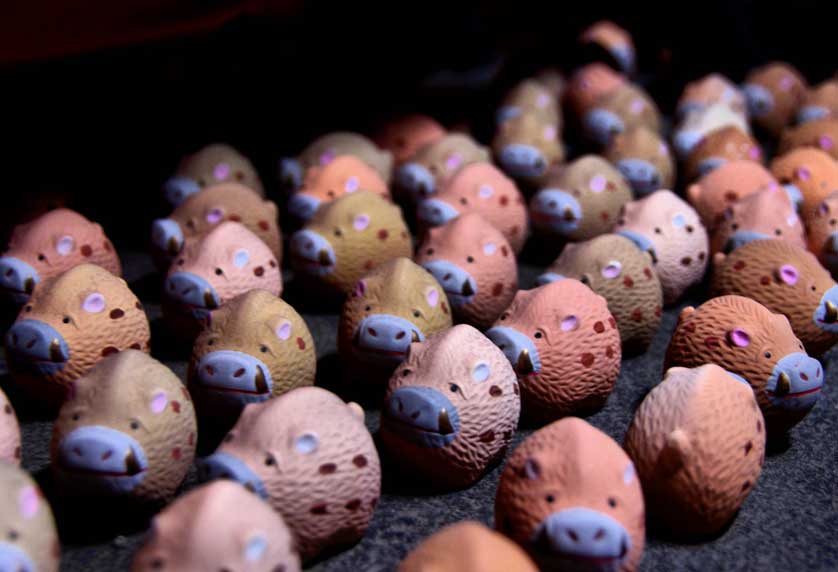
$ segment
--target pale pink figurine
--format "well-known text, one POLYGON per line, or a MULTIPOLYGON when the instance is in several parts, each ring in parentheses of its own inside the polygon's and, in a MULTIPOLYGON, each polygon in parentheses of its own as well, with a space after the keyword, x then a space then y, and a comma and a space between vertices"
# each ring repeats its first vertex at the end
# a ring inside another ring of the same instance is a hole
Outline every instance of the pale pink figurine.
POLYGON ((728 253, 753 240, 772 238, 786 240, 802 248, 806 247, 804 227, 798 215, 797 210, 786 192, 781 187, 770 187, 744 197, 726 209, 721 220, 713 231, 711 243, 711 253, 722 252, 728 253))
POLYGON ((603 63, 595 62, 586 65, 578 69, 571 77, 565 99, 579 118, 583 117, 587 111, 593 107, 599 98, 626 83, 626 78, 622 75, 603 63))
POLYGON ((643 251, 651 254, 653 263, 661 282, 665 304, 671 304, 678 300, 685 290, 692 285, 702 281, 708 262, 709 241, 707 232, 696 211, 688 204, 669 190, 660 190, 642 199, 627 204, 614 232, 630 239, 643 251))
POLYGON ((689 201, 696 210, 705 226, 711 228, 717 223, 727 207, 738 200, 750 194, 766 188, 780 185, 767 169, 758 163, 750 160, 735 160, 727 162, 706 174, 688 187, 686 194, 689 201))
POLYGON ((431 228, 417 252, 416 262, 433 274, 444 290, 456 316, 462 321, 478 328, 486 328, 492 323, 514 297, 518 284, 515 253, 503 234, 477 213, 467 213, 441 227, 431 228))
POLYGON ((643 492, 633 464, 621 447, 607 435, 582 419, 570 417, 555 422, 533 433, 511 454, 501 476, 495 504, 495 527, 526 549, 543 570, 635 572, 641 559, 645 540, 645 514, 643 492))
POLYGON ((150 532, 144 544, 136 554, 131 568, 131 572, 144 572, 173 571, 178 572, 232 570, 252 572, 300 572, 301 565, 291 532, 280 515, 269 506, 239 484, 224 480, 204 485, 180 497, 153 519, 150 532))
POLYGON ((100 225, 89 220, 77 212, 63 208, 47 212, 31 222, 15 227, 7 250, 0 259, 0 290, 8 295, 17 303, 22 304, 26 302, 37 284, 44 280, 62 273, 82 263, 91 263, 102 267, 117 276, 121 276, 121 264, 113 246, 100 225))
POLYGON ((503 455, 517 427, 521 406, 516 375, 503 353, 482 334, 470 326, 462 324, 434 335, 424 342, 412 343, 407 358, 395 371, 390 379, 382 410, 381 440, 388 453, 401 466, 421 475, 423 480, 444 487, 466 487, 477 481, 491 464, 503 455))
POLYGON ((594 23, 584 30, 580 36, 579 40, 582 45, 592 44, 598 46, 606 51, 613 57, 621 71, 627 74, 632 74, 636 68, 634 43, 630 33, 613 22, 605 19, 594 23))
POLYGON ((198 241, 188 243, 186 248, 173 263, 168 272, 164 288, 164 312, 173 325, 182 324, 185 332, 193 331, 195 324, 206 323, 212 311, 231 299, 250 290, 260 288, 278 297, 282 291, 282 278, 276 258, 267 245, 240 223, 225 222, 213 228, 198 241))
POLYGON ((19 465, 21 458, 21 438, 20 429, 14 409, 3 391, 0 388, 0 461, 4 461, 19 465))
POLYGON ((317 387, 305 387, 293 390, 267 402, 247 405, 237 423, 214 454, 204 460, 203 472, 206 478, 228 478, 237 481, 266 501, 281 515, 293 533, 302 559, 307 561, 321 552, 350 544, 361 538, 369 524, 380 494, 381 478, 379 458, 371 436, 364 423, 363 411, 357 404, 344 402, 333 393, 317 387))
POLYGON ((503 233, 516 253, 520 252, 526 239, 528 223, 526 203, 522 194, 514 182, 499 169, 488 162, 478 162, 464 167, 445 182, 438 193, 421 201, 418 207, 418 218, 421 223, 430 227, 441 226, 464 213, 476 212, 503 233))
POLYGON ((705 109, 711 105, 719 103, 727 104, 734 110, 744 115, 747 111, 747 103, 744 93, 729 79, 723 75, 716 73, 711 73, 686 85, 678 101, 676 108, 676 115, 682 117, 693 111, 705 109))
POLYGON ((611 393, 620 371, 621 343, 619 331, 605 299, 577 280, 563 279, 529 290, 518 291, 512 303, 486 334, 502 351, 514 368, 521 386, 524 416, 540 422, 551 421, 563 415, 591 412, 601 407, 611 393))

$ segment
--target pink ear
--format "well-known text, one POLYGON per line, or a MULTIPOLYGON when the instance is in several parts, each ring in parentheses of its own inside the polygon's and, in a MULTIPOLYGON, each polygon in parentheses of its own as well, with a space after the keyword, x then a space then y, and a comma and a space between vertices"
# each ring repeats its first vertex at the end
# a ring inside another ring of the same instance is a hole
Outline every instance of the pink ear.
POLYGON ((640 99, 635 99, 631 102, 630 107, 631 113, 635 115, 639 114, 643 111, 645 107, 645 103, 640 99))
POLYGON ((553 125, 549 125, 544 128, 543 136, 545 140, 550 141, 554 141, 556 138, 556 129, 553 125))
POLYGON ((350 193, 357 191, 359 187, 359 181, 356 176, 352 176, 347 179, 345 186, 345 192, 350 193))
POLYGON ((230 165, 222 162, 216 165, 213 171, 213 174, 216 180, 222 181, 228 178, 231 170, 230 165))
POLYGON ((799 278, 799 274, 797 269, 792 265, 787 264, 780 267, 779 272, 779 276, 781 280, 785 283, 790 285, 794 285, 798 282, 799 278))
POLYGON ((540 477, 541 471, 539 463, 534 459, 527 459, 524 466, 523 470, 524 474, 528 479, 532 480, 536 480, 540 477))
POLYGON ((735 329, 728 331, 727 334, 728 341, 732 344, 739 347, 747 347, 750 343, 750 336, 746 331, 741 329, 735 328, 735 329))
POLYGON ((620 261, 612 260, 603 268, 601 272, 602 276, 608 279, 612 279, 618 277, 621 273, 622 267, 620 261))
POLYGON ((669 155, 669 150, 666 144, 662 142, 659 145, 659 154, 665 156, 669 155))
POLYGON ((818 213, 821 215, 826 215, 829 211, 829 207, 827 203, 823 201, 818 208, 818 213))
POLYGON ((206 216, 206 220, 211 224, 215 224, 219 222, 223 219, 223 211, 219 208, 210 209, 206 216))
POLYGON ((38 510, 40 502, 39 494, 36 488, 30 485, 23 488, 20 492, 18 498, 19 512, 23 519, 27 520, 35 516, 38 510))
POLYGON ((367 228, 370 222, 370 217, 365 214, 360 214, 355 217, 353 224, 353 228, 358 231, 362 231, 367 228))
POLYGON ((463 159, 459 153, 453 153, 447 158, 446 163, 446 170, 452 171, 458 168, 461 164, 463 159))
POLYGON ((319 158, 319 162, 321 166, 329 164, 334 158, 335 154, 333 150, 330 149, 325 151, 321 154, 319 158))
POLYGON ((292 328, 290 321, 284 320, 276 329, 276 333, 277 337, 281 340, 286 340, 290 337, 292 328))
POLYGON ((795 168, 795 175, 798 179, 803 180, 809 180, 811 176, 809 169, 803 166, 795 168))
POLYGON ((497 250, 497 245, 492 242, 488 242, 483 245, 483 250, 484 254, 489 256, 494 255, 497 250))
POLYGON ((366 292, 366 284, 365 280, 361 279, 356 284, 354 291, 354 297, 363 297, 366 292))
POLYGON ((82 308, 85 312, 92 313, 97 313, 101 312, 105 309, 106 303, 104 296, 100 292, 95 292, 88 295, 83 302, 82 308))
POLYGON ((819 138, 819 145, 822 149, 827 150, 832 149, 833 145, 833 141, 831 137, 827 135, 824 135, 819 138))
POLYGON ((782 77, 779 83, 780 88, 784 91, 788 91, 792 87, 793 83, 793 79, 788 75, 782 77))
POLYGON ((635 469, 633 463, 629 462, 627 466, 625 467, 623 475, 623 481, 626 486, 632 483, 635 477, 635 469))
POLYGON ((590 179, 589 186, 592 191, 596 193, 602 192, 606 188, 607 182, 605 176, 598 174, 590 179))
POLYGON ((574 330, 578 328, 578 319, 575 315, 571 315, 564 318, 561 322, 561 327, 562 331, 569 331, 574 330))
POLYGON ((540 94, 537 98, 536 104, 538 108, 542 108, 546 107, 549 102, 549 97, 545 94, 540 94))
POLYGON ((438 290, 434 288, 430 288, 426 294, 426 298, 427 302, 431 307, 435 307, 438 303, 439 299, 439 294, 438 290))
POLYGON ((749 151, 748 153, 749 157, 753 160, 759 160, 761 157, 761 149, 755 146, 752 146, 749 151))
POLYGON ((168 403, 168 398, 166 392, 162 391, 157 391, 152 397, 150 404, 150 408, 153 413, 158 414, 162 412, 166 407, 168 403))

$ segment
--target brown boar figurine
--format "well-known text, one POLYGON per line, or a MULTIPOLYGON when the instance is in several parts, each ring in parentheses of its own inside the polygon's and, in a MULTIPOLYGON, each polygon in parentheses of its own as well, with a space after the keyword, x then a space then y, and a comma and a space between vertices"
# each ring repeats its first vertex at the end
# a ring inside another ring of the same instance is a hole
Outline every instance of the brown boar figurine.
POLYGON ((808 249, 817 256, 820 262, 834 277, 838 277, 838 190, 826 197, 820 205, 804 220, 808 233, 808 249))
POLYGON ((684 535, 700 535, 716 533, 730 521, 758 480, 764 460, 766 440, 762 415, 750 386, 737 376, 733 376, 714 363, 691 369, 676 367, 668 370, 662 383, 651 390, 638 409, 626 436, 625 449, 634 462, 652 517, 660 520, 668 529, 684 535))
POLYGON ((798 112, 797 120, 800 124, 827 118, 838 118, 838 78, 825 81, 818 85, 813 87, 808 91, 798 112))
POLYGON ((696 144, 687 157, 685 165, 686 178, 689 182, 705 175, 720 166, 730 161, 739 160, 748 160, 761 163, 763 158, 762 150, 758 142, 750 135, 736 126, 730 125, 715 130, 707 134, 696 144))
POLYGON ((814 214, 829 194, 838 191, 838 162, 821 150, 807 147, 802 147, 790 151, 774 159, 770 166, 771 173, 780 183, 789 195, 798 205, 803 217, 807 218, 814 214))
POLYGON ((834 159, 838 161, 838 118, 825 118, 801 124, 793 128, 787 128, 782 134, 778 148, 780 154, 786 153, 791 150, 803 147, 822 150, 834 159))
POLYGON ((584 117, 588 110, 594 106, 599 98, 626 83, 626 77, 601 62, 593 62, 581 67, 571 76, 565 98, 568 104, 578 118, 584 117))
POLYGON ((660 112, 651 97, 637 85, 631 84, 625 84, 601 96, 597 101, 586 113, 582 121, 584 130, 588 138, 602 147, 607 147, 615 136, 637 126, 644 126, 655 132, 660 131, 660 112))
POLYGON ((643 493, 632 462, 619 445, 608 436, 582 419, 571 417, 555 422, 535 432, 512 452, 502 472, 495 502, 495 524, 497 529, 525 548, 539 565, 539 570, 586 570, 636 572, 642 556, 645 539, 645 517, 643 493))
POLYGON ((206 146, 182 159, 175 172, 163 185, 163 191, 166 199, 174 208, 182 203, 187 197, 215 184, 227 182, 235 182, 246 186, 262 196, 265 194, 262 182, 255 168, 248 158, 229 145, 222 143, 214 143, 206 146))
POLYGON ((676 366, 696 367, 709 363, 714 363, 743 378, 751 385, 764 416, 769 432, 782 433, 802 420, 818 400, 823 384, 823 371, 819 362, 806 354, 803 344, 795 335, 786 317, 772 312, 757 301, 737 295, 727 295, 711 299, 697 308, 688 307, 681 311, 678 324, 667 349, 665 368, 676 366))
POLYGON ((134 350, 128 350, 109 356, 88 373, 75 381, 55 423, 50 450, 52 470, 59 485, 69 491, 98 495, 127 497, 140 501, 168 500, 173 496, 192 464, 197 438, 197 427, 194 409, 188 393, 176 375, 168 368, 144 353, 134 350))
POLYGON ((747 102, 749 114, 753 122, 771 135, 776 137, 796 116, 807 91, 806 81, 799 72, 790 65, 783 62, 773 62, 752 70, 747 76, 743 88, 747 102))
POLYGON ((88 220, 77 212, 67 209, 58 209, 48 212, 27 223, 14 228, 7 251, 0 258, 0 290, 6 294, 17 304, 25 304, 37 284, 83 263, 96 264, 117 276, 121 276, 121 265, 113 245, 104 233, 101 226, 88 220))
POLYGON ((737 160, 727 162, 706 174, 687 188, 686 195, 690 203, 698 213, 704 225, 709 228, 713 228, 723 217, 725 210, 736 201, 752 193, 779 185, 777 181, 768 170, 758 163, 748 160, 737 160))
POLYGON ((385 123, 375 134, 374 141, 380 148, 392 153, 395 166, 399 165, 411 159, 422 146, 436 142, 447 134, 447 130, 436 120, 430 116, 419 114, 410 114, 397 117, 385 123))
POLYGON ((259 496, 281 515, 291 530, 302 560, 309 560, 319 553, 355 542, 362 537, 371 519, 380 494, 381 478, 379 458, 371 436, 364 423, 362 409, 355 403, 348 404, 332 393, 317 387, 305 387, 296 389, 263 403, 246 406, 239 420, 215 453, 203 461, 201 472, 206 479, 227 478, 238 482, 259 496))
POLYGON ((480 145, 468 135, 461 133, 450 133, 444 137, 419 149, 411 160, 401 165, 395 175, 395 181, 399 188, 406 192, 414 201, 424 196, 428 196, 436 192, 443 182, 462 167, 470 163, 490 160, 490 153, 488 149, 480 145))
POLYGON ((560 164, 564 158, 564 151, 560 137, 560 125, 557 120, 546 119, 532 112, 525 112, 500 123, 492 143, 493 152, 498 164, 509 176, 529 182, 538 183, 552 167, 560 164))
POLYGON ((675 182, 675 163, 668 145, 658 134, 643 126, 639 126, 615 136, 606 152, 606 158, 617 167, 629 182, 637 196, 643 196, 663 188, 672 188, 675 182))
POLYGON ((21 436, 20 429, 14 409, 3 391, 0 388, 0 462, 4 461, 18 465, 21 460, 21 436))

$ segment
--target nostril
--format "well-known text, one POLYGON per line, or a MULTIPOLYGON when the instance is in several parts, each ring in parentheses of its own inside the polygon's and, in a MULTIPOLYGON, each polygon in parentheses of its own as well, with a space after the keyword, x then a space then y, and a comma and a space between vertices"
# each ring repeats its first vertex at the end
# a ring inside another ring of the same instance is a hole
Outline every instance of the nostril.
POLYGON ((451 279, 452 275, 450 273, 446 273, 443 277, 443 281, 447 281, 451 279))
POLYGON ((36 339, 32 339, 27 345, 26 343, 26 349, 32 349, 36 342, 36 339))
POLYGON ((193 288, 191 287, 187 287, 187 288, 181 291, 181 295, 185 296, 189 294, 188 293, 192 291, 193 288))
POLYGON ((101 460, 105 461, 109 459, 112 455, 113 454, 112 450, 109 450, 102 454, 101 459, 101 460))
POLYGON ((244 368, 240 368, 234 373, 233 377, 238 378, 245 374, 245 370, 244 368))
POLYGON ((397 333, 395 337, 396 340, 399 340, 405 337, 406 333, 403 331, 401 331, 397 333))
POLYGON ((420 413, 420 411, 416 410, 418 411, 413 412, 410 416, 411 419, 415 420, 419 417, 420 413))
POLYGON ((208 365, 205 368, 206 373, 211 376, 213 376, 215 372, 214 368, 212 366, 208 365))
POLYGON ((800 375, 801 379, 805 381, 808 381, 809 379, 808 375, 804 374, 806 373, 801 372, 800 375))
POLYGON ((605 530, 601 528, 596 531, 596 532, 594 536, 594 541, 598 541, 602 540, 605 536, 605 530))
POLYGON ((552 209, 554 209, 558 207, 558 205, 556 201, 554 200, 550 200, 548 203, 548 207, 552 209))
POLYGON ((17 346, 18 342, 18 338, 16 334, 12 334, 12 344, 16 346, 17 346))
POLYGON ((6 270, 5 275, 7 277, 11 277, 14 273, 13 269, 9 268, 10 269, 6 270))
POLYGON ((367 330, 368 334, 373 337, 377 337, 377 332, 374 328, 370 327, 368 327, 367 330))
POLYGON ((83 456, 83 452, 82 451, 79 447, 75 447, 74 449, 73 447, 73 451, 77 456, 81 457, 83 456))
POLYGON ((402 400, 397 400, 397 405, 399 413, 404 411, 404 407, 402 402, 400 401, 402 400))
POLYGON ((626 542, 624 539, 621 544, 620 558, 624 558, 628 551, 628 547, 626 542))
POLYGON ((567 532, 567 536, 574 542, 578 542, 579 539, 577 533, 573 530, 568 528, 567 532))

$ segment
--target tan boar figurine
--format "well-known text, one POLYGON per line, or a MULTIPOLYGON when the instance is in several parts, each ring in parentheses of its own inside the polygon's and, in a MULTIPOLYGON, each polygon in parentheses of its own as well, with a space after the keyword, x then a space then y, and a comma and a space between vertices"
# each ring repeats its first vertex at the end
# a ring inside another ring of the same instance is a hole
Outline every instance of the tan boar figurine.
POLYGON ((594 105, 586 113, 582 121, 584 130, 588 138, 602 147, 607 147, 615 136, 637 126, 644 126, 655 132, 660 131, 660 112, 651 97, 637 85, 631 84, 625 84, 601 96, 594 105))
POLYGON ((469 486, 479 479, 491 464, 502 457, 517 427, 521 406, 515 373, 502 353, 482 334, 470 326, 462 324, 432 336, 427 341, 411 344, 408 356, 392 375, 385 395, 380 436, 386 451, 400 465, 421 476, 423 481, 443 488, 459 488, 469 486))
POLYGON ((408 554, 398 567, 398 572, 537 572, 537 566, 519 546, 504 536, 475 521, 461 521, 438 531, 423 541, 408 554))
POLYGON ((309 560, 321 552, 354 543, 363 536, 379 499, 381 482, 380 462, 373 440, 364 423, 362 410, 356 403, 348 404, 332 393, 317 387, 297 388, 265 403, 247 405, 237 423, 214 454, 204 460, 202 471, 205 478, 227 478, 238 482, 259 496, 281 515, 291 530, 302 560, 309 560))
POLYGON ((795 334, 803 343, 808 353, 818 355, 832 347, 838 340, 838 286, 832 279, 828 271, 821 266, 815 257, 802 246, 779 240, 756 240, 743 246, 727 256, 720 254, 715 256, 712 289, 716 295, 735 295, 746 296, 762 304, 770 310, 786 316, 795 334))
POLYGON ((129 497, 138 501, 168 500, 173 496, 192 464, 197 438, 197 427, 194 409, 188 393, 176 375, 168 368, 144 353, 134 350, 127 350, 110 356, 85 375, 75 381, 54 425, 50 452, 52 469, 58 484, 74 494, 79 492, 100 496, 129 497))
POLYGON ((450 133, 444 137, 419 149, 411 160, 401 165, 395 175, 395 183, 415 201, 422 197, 435 193, 444 181, 462 167, 470 163, 490 160, 490 153, 488 149, 480 145, 471 136, 461 133, 450 133))
POLYGON ((409 114, 392 119, 386 123, 375 133, 374 142, 381 148, 392 153, 395 165, 399 165, 411 159, 423 146, 436 142, 447 134, 447 130, 436 120, 430 116, 419 114, 409 114))
POLYGON ((643 126, 639 126, 615 136, 608 148, 605 157, 625 176, 637 196, 643 196, 663 188, 672 188, 675 182, 675 163, 668 145, 658 134, 643 126))
POLYGON ((0 461, 0 530, 3 534, 0 544, 0 569, 12 572, 58 572, 61 548, 51 508, 36 483, 29 474, 12 464, 0 461))
POLYGON ((748 160, 761 163, 763 158, 762 150, 758 142, 750 135, 738 127, 730 125, 715 130, 707 134, 696 144, 687 157, 685 165, 685 173, 688 181, 692 181, 708 173, 727 162, 737 160, 748 160))
POLYGON ((185 494, 153 518, 150 534, 136 555, 131 568, 131 572, 156 572, 160 570, 187 572, 203 570, 238 570, 252 572, 301 572, 300 562, 291 533, 281 516, 268 505, 239 484, 224 480, 204 485, 185 494))
POLYGON ((826 198, 832 193, 838 191, 838 162, 821 150, 807 147, 802 147, 790 151, 776 158, 771 162, 770 169, 772 174, 780 183, 789 195, 797 203, 804 219, 812 216, 826 198))
POLYGON ((799 124, 826 118, 838 118, 838 79, 833 79, 825 81, 809 90, 806 95, 798 112, 797 119, 799 124))
POLYGON ((838 277, 838 189, 825 198, 815 211, 810 213, 804 221, 808 234, 808 247, 811 252, 816 255, 823 266, 830 271, 833 277, 838 277))
POLYGON ((634 462, 651 515, 665 525, 667 529, 683 535, 715 534, 731 520, 758 480, 764 460, 766 439, 762 414, 749 385, 716 365, 709 364, 691 369, 677 367, 668 370, 662 383, 652 389, 640 405, 626 434, 625 449, 634 462))
POLYGON ((360 191, 343 196, 319 209, 302 230, 295 233, 290 242, 293 266, 302 276, 327 290, 344 294, 351 292, 358 280, 376 267, 396 257, 412 257, 412 247, 410 234, 399 207, 375 194, 367 191, 360 191))
POLYGON ((794 149, 802 147, 819 149, 831 156, 834 160, 838 160, 838 118, 826 118, 804 123, 794 128, 788 128, 783 132, 777 151, 782 154, 794 149))
POLYGON ((111 242, 104 233, 101 226, 87 219, 77 212, 67 209, 57 209, 48 212, 28 223, 15 227, 7 249, 0 258, 0 290, 6 294, 17 304, 24 304, 29 298, 35 286, 41 282, 64 272, 75 266, 85 263, 95 264, 118 276, 122 275, 120 261, 111 242))
POLYGON ((100 267, 89 264, 81 264, 39 286, 6 335, 6 352, 10 373, 23 389, 50 408, 59 406, 69 383, 86 373, 107 355, 131 348, 148 352, 150 348, 150 325, 142 306, 123 279, 116 277, 100 267))
POLYGON ((799 72, 790 65, 783 62, 773 62, 752 70, 747 76, 743 88, 747 102, 749 115, 754 123, 775 137, 779 135, 783 128, 794 120, 807 91, 806 81, 799 72))
POLYGON ((786 317, 772 312, 757 301, 737 295, 727 295, 711 299, 697 308, 687 307, 682 312, 666 353, 665 368, 676 366, 696 367, 709 363, 714 363, 743 378, 751 385, 764 416, 769 432, 783 433, 804 418, 818 400, 823 384, 823 371, 819 362, 806 354, 803 344, 795 335, 786 317))
POLYGON ((510 305, 486 334, 502 351, 514 368, 521 386, 522 408, 526 417, 535 422, 551 421, 565 415, 595 411, 604 405, 615 384, 620 370, 621 346, 617 324, 609 310, 605 299, 577 280, 563 279, 529 290, 519 291, 510 305))
POLYGON ((652 264, 651 255, 638 249, 630 239, 620 235, 606 234, 584 242, 567 244, 558 259, 537 279, 540 285, 567 278, 578 280, 606 299, 609 310, 616 320, 625 353, 645 350, 660 326, 663 305, 661 284, 652 264))
POLYGON ((726 104, 743 115, 746 111, 747 102, 743 92, 729 78, 717 73, 712 73, 686 84, 676 105, 676 115, 681 118, 693 111, 703 110, 712 105, 720 103, 726 104))
POLYGON ((293 307, 266 290, 254 289, 237 296, 213 313, 211 322, 198 337, 193 348, 189 371, 189 388, 195 399, 199 414, 204 417, 235 419, 245 404, 261 402, 301 386, 313 385, 315 379, 316 361, 314 342, 306 323, 293 307))
POLYGON ((532 112, 526 112, 508 119, 499 124, 492 145, 493 153, 499 166, 511 177, 536 184, 543 179, 550 169, 560 164, 564 159, 564 151, 560 136, 560 126, 558 121, 544 118, 532 112))
POLYGON ((18 465, 21 460, 21 436, 19 424, 14 409, 3 391, 0 388, 0 460, 18 465))
POLYGON ((533 78, 528 78, 515 85, 504 97, 496 113, 496 125, 499 126, 505 122, 519 117, 525 114, 532 114, 545 123, 561 126, 561 111, 558 104, 558 100, 545 84, 533 78))
POLYGON ((539 570, 604 570, 624 572, 636 572, 642 556, 645 539, 645 517, 643 493, 632 462, 619 445, 608 436, 582 419, 571 417, 555 422, 535 432, 512 452, 502 472, 495 502, 495 525, 498 530, 525 548, 539 565, 539 570))
POLYGON ((383 264, 359 280, 352 294, 347 297, 342 310, 338 331, 338 349, 347 371, 373 382, 384 382, 406 355, 412 343, 424 341, 427 337, 452 326, 452 316, 444 290, 430 273, 407 258, 400 257, 383 264))
POLYGON ((713 228, 723 217, 724 212, 730 205, 749 194, 757 192, 763 189, 779 185, 777 181, 768 170, 758 163, 748 160, 737 160, 728 162, 709 172, 687 188, 686 195, 690 203, 698 213, 704 225, 709 228, 713 228))

